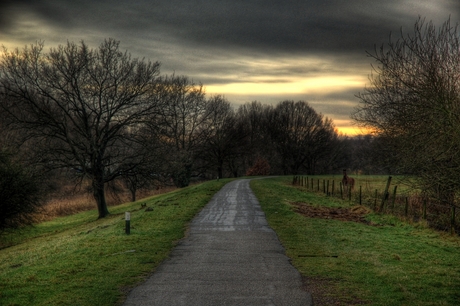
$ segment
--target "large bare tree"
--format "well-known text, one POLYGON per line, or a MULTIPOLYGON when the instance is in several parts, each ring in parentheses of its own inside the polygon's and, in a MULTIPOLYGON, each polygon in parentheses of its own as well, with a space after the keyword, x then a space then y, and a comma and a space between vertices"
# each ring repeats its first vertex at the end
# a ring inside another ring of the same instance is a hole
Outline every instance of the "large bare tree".
POLYGON ((52 168, 64 168, 81 177, 89 177, 92 182, 92 187, 100 218, 105 217, 108 213, 104 189, 105 184, 133 167, 137 162, 143 160, 132 149, 137 138, 132 136, 149 115, 157 111, 160 101, 157 92, 158 87, 159 63, 131 58, 129 53, 120 51, 118 41, 107 39, 97 49, 91 49, 83 42, 77 44, 70 42, 44 53, 44 44, 40 42, 30 46, 12 51, 4 50, 0 63, 0 89, 2 110, 8 114, 7 119, 11 127, 21 130, 25 142, 34 143, 35 161, 52 168))
MULTIPOLYGON (((277 156, 270 139, 267 127, 267 120, 273 109, 272 105, 263 104, 257 101, 254 101, 240 105, 236 113, 238 118, 243 122, 243 126, 246 130, 247 140, 246 146, 244 149, 245 154, 242 157, 241 163, 244 171, 252 167, 257 160, 261 158, 268 160, 270 164, 275 163, 277 156)), ((239 167, 239 163, 234 163, 233 167, 235 172, 239 167)))
POLYGON ((236 177, 234 167, 236 160, 244 155, 247 143, 248 130, 246 127, 246 123, 242 118, 238 118, 230 103, 223 96, 217 95, 210 98, 207 103, 207 120, 203 127, 207 132, 200 156, 204 160, 207 165, 212 167, 217 170, 217 177, 221 179, 224 175, 224 167, 226 164, 236 177))
POLYGON ((419 182, 428 190, 432 191, 444 202, 451 202, 456 191, 460 190, 460 181, 457 176, 460 171, 460 39, 457 25, 453 26, 449 19, 439 28, 419 17, 415 24, 413 33, 408 35, 401 33, 401 37, 395 41, 390 39, 389 43, 369 54, 375 61, 374 73, 370 77, 370 85, 358 96, 360 104, 353 116, 357 123, 387 140, 388 144, 396 153, 399 160, 400 171, 415 174, 420 178, 419 182))
POLYGON ((202 128, 206 123, 208 111, 206 106, 207 102, 202 84, 197 84, 185 76, 177 76, 173 75, 171 76, 162 78, 161 85, 161 94, 164 104, 157 115, 151 118, 152 127, 151 132, 156 133, 165 145, 167 154, 164 156, 165 172, 170 176, 177 187, 184 187, 188 185, 194 163, 196 158, 196 154, 203 144, 208 130, 202 128))
POLYGON ((266 124, 276 150, 280 159, 282 169, 285 174, 298 174, 301 169, 305 169, 308 174, 314 174, 319 161, 322 159, 328 159, 334 144, 337 136, 332 120, 316 112, 307 102, 301 101, 296 102, 292 101, 283 101, 273 108, 266 124))

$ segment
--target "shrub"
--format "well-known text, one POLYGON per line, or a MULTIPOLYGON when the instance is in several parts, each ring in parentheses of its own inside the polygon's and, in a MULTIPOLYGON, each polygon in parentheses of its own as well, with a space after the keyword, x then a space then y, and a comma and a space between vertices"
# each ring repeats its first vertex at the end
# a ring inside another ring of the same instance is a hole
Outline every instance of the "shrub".
POLYGON ((41 205, 42 194, 38 178, 33 175, 22 165, 12 160, 11 155, 0 152, 0 231, 16 228, 33 223, 33 214, 37 212, 41 205))
POLYGON ((270 166, 267 160, 263 158, 259 157, 258 157, 256 161, 252 167, 247 170, 246 175, 247 176, 252 176, 269 175, 270 173, 270 166))

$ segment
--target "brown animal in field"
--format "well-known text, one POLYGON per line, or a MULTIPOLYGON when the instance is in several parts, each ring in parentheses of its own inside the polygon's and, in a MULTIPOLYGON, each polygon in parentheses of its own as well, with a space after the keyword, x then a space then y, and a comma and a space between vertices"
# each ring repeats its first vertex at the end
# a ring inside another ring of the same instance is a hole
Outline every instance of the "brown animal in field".
POLYGON ((346 168, 345 170, 344 168, 343 173, 342 185, 348 190, 349 187, 351 191, 352 190, 354 189, 355 180, 351 177, 348 176, 346 172, 346 168))

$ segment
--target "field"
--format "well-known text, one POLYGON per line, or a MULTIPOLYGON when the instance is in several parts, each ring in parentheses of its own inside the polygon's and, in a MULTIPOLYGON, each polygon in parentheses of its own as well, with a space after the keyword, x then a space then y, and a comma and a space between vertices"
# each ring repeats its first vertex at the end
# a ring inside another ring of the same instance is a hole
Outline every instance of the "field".
POLYGON ((304 276, 306 288, 312 292, 316 305, 458 305, 460 301, 460 267, 458 263, 460 256, 460 238, 427 228, 426 223, 421 222, 409 224, 394 216, 375 214, 369 208, 318 193, 310 193, 297 186, 292 186, 292 178, 279 178, 261 181, 255 180, 251 185, 265 212, 270 225, 276 231, 292 262, 304 276))
MULTIPOLYGON (((460 240, 458 236, 429 229, 423 220, 406 222, 395 216, 373 213, 369 207, 316 192, 307 192, 305 188, 292 184, 292 176, 251 181, 251 185, 259 200, 270 225, 276 232, 293 264, 303 275, 306 289, 313 293, 316 305, 458 305, 460 300, 460 240)), ((110 207, 111 214, 107 219, 96 220, 97 212, 93 210, 58 218, 0 237, 0 305, 120 305, 127 291, 148 276, 167 256, 178 240, 184 236, 188 222, 228 180, 212 181, 134 202, 110 207), (131 211, 131 234, 126 236, 124 216, 125 211, 131 211)), ((385 177, 374 177, 375 181, 385 183, 385 177)))
POLYGON ((308 192, 313 192, 326 194, 330 197, 347 200, 351 203, 363 205, 381 213, 391 214, 402 218, 408 222, 417 222, 422 221, 427 223, 431 227, 435 229, 453 233, 460 232, 460 207, 453 207, 449 204, 440 203, 435 199, 424 196, 424 191, 413 187, 413 178, 400 176, 379 176, 353 175, 355 182, 354 189, 347 189, 341 186, 341 182, 342 176, 329 176, 294 177, 293 183, 302 189, 308 192))

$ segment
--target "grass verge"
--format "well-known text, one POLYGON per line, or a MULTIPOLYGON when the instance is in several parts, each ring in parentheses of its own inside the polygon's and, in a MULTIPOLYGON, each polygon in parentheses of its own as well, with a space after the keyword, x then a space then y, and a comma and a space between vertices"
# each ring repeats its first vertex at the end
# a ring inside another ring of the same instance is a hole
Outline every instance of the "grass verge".
MULTIPOLYGON (((269 224, 277 233, 294 265, 310 282, 318 281, 324 288, 320 290, 321 300, 327 300, 323 304, 355 305, 359 304, 374 305, 460 305, 460 239, 419 226, 407 224, 392 216, 372 214, 366 216, 372 225, 328 219, 307 218, 295 212, 291 203, 305 203, 315 206, 326 206, 345 207, 349 205, 347 202, 308 192, 299 188, 291 186, 292 178, 280 178, 252 181, 251 186, 265 212, 269 224)), ((316 301, 315 305, 322 305, 321 301, 316 301)), ((314 300, 319 298, 313 293, 314 300)))
POLYGON ((142 281, 165 259, 176 242, 183 237, 188 221, 205 205, 218 190, 230 180, 221 180, 208 182, 169 193, 110 208, 111 216, 96 221, 97 212, 90 211, 71 216, 60 218, 15 232, 0 236, 0 305, 120 305, 129 289, 142 281), (131 235, 126 235, 124 229, 125 225, 124 216, 125 211, 131 211, 131 235), (146 211, 147 206, 154 210, 146 211), (146 207, 141 207, 141 203, 145 203, 146 207))

